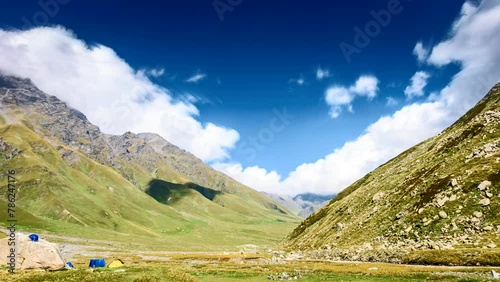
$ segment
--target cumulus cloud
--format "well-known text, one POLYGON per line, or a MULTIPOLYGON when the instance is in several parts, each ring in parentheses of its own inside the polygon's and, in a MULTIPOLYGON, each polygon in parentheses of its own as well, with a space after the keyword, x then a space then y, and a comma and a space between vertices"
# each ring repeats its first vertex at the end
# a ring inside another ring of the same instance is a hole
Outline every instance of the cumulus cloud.
POLYGON ((423 140, 437 134, 441 129, 441 124, 446 114, 439 104, 427 103, 429 104, 416 104, 405 107, 391 116, 385 116, 367 128, 366 132, 355 140, 346 143, 332 153, 313 163, 302 164, 289 174, 284 180, 280 181, 281 177, 273 171, 269 172, 262 168, 254 167, 249 171, 238 164, 216 166, 215 168, 229 175, 237 180, 258 190, 281 194, 295 194, 309 192, 324 194, 338 193, 356 180, 410 146, 415 144, 417 140, 423 140))
POLYGON ((429 52, 423 45, 422 42, 417 42, 413 50, 413 54, 417 57, 418 62, 425 62, 426 58, 427 59, 429 52))
POLYGON ((185 82, 192 83, 197 83, 204 79, 208 75, 201 73, 197 73, 193 75, 185 80, 185 82))
POLYGON ((414 74, 410 80, 411 81, 410 85, 409 85, 405 88, 404 93, 408 99, 410 99, 416 97, 420 97, 424 95, 424 88, 427 86, 429 77, 431 76, 426 72, 422 71, 419 71, 414 74))
POLYGON ((339 117, 342 112, 342 106, 346 106, 351 113, 353 111, 351 103, 354 99, 355 95, 346 88, 338 86, 334 86, 327 89, 325 98, 326 102, 330 107, 330 111, 329 114, 331 118, 335 118, 339 117))
MULTIPOLYGON (((498 49, 500 43, 500 2, 494 0, 484 0, 477 7, 466 1, 458 18, 453 24, 449 37, 432 48, 427 62, 438 67, 454 62, 459 63, 461 69, 442 90, 433 95, 433 99, 423 103, 416 103, 406 106, 389 116, 383 117, 367 128, 365 132, 356 139, 346 143, 341 147, 336 149, 330 154, 315 162, 301 165, 280 182, 275 176, 270 181, 266 171, 261 171, 260 175, 264 176, 259 181, 254 173, 253 187, 259 190, 259 182, 272 193, 295 194, 303 192, 337 193, 373 169, 410 147, 438 133, 462 115, 483 97, 492 86, 499 81, 500 73, 500 53, 498 49)), ((245 177, 238 176, 244 184, 245 177)), ((238 173, 246 173, 243 168, 238 173)), ((231 175, 231 171, 222 170, 231 175)))
MULTIPOLYGON (((194 104, 174 98, 171 91, 151 82, 143 70, 136 71, 111 49, 102 45, 89 46, 69 31, 61 27, 42 27, 24 31, 12 31, 0 30, 0 73, 30 78, 41 90, 58 97, 73 107, 85 113, 91 122, 99 126, 104 133, 121 134, 127 131, 140 132, 156 132, 171 142, 193 153, 205 161, 221 160, 229 156, 229 151, 239 139, 239 134, 235 130, 211 124, 201 124, 196 118, 200 113, 194 104)), ((160 70, 154 74, 161 74, 160 70)))
POLYGON ((379 80, 376 77, 372 76, 362 76, 356 81, 355 85, 354 85, 350 87, 350 91, 356 94, 361 96, 365 96, 369 98, 373 98, 377 95, 378 87, 379 80))
POLYGON ((349 87, 339 86, 333 86, 327 89, 325 95, 325 99, 326 103, 330 106, 330 110, 329 115, 333 118, 337 118, 342 112, 342 110, 345 106, 351 113, 353 110, 352 103, 356 96, 364 96, 373 99, 377 95, 378 89, 378 85, 379 81, 376 77, 372 76, 362 76, 357 79, 354 85, 349 87))
POLYGON ((303 164, 295 169, 282 184, 281 189, 289 190, 294 194, 300 192, 306 187, 316 192, 325 194, 332 193, 337 193, 364 175, 406 148, 415 144, 415 140, 422 140, 440 132, 440 123, 445 117, 440 104, 416 104, 405 107, 391 116, 385 116, 367 128, 365 133, 353 141, 347 142, 340 148, 323 158, 313 163, 303 164))
POLYGON ((330 73, 328 69, 322 69, 320 66, 316 71, 316 76, 317 80, 322 80, 322 79, 330 77, 330 73))
POLYGON ((428 62, 438 67, 451 63, 458 63, 462 68, 460 72, 456 74, 452 82, 441 91, 441 99, 451 107, 462 113, 479 100, 491 87, 495 83, 499 82, 500 72, 500 53, 498 49, 500 42, 500 2, 491 0, 484 0, 477 6, 467 2, 463 5, 460 16, 452 26, 452 36, 446 40, 437 44, 432 50, 428 62))
POLYGON ((265 169, 255 166, 243 168, 241 164, 237 163, 218 163, 211 165, 216 169, 225 173, 233 178, 239 182, 243 183, 249 187, 253 187, 259 191, 276 192, 277 190, 276 188, 280 185, 281 177, 277 172, 273 171, 269 172, 265 169))

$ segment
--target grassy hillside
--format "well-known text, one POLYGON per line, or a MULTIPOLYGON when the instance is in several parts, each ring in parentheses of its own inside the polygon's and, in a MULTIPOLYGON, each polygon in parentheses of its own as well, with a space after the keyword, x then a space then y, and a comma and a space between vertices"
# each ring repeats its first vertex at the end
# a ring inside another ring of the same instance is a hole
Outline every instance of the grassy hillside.
MULTIPOLYGON (((292 249, 311 250, 323 249, 333 257, 343 257, 338 253, 332 250, 346 249, 376 252, 382 250, 386 251, 399 250, 406 252, 431 249, 442 251, 465 248, 486 248, 498 251, 500 227, 500 85, 496 85, 483 100, 458 121, 440 134, 404 152, 356 182, 337 195, 328 205, 305 220, 285 240, 284 245, 292 249)), ((350 257, 361 259, 359 254, 350 257)), ((500 262, 500 255, 494 261, 500 262)))
MULTIPOLYGON (((129 146, 121 152, 122 146, 113 146, 112 136, 105 136, 80 113, 70 109, 56 98, 45 95, 28 82, 11 79, 0 84, 0 180, 7 184, 7 170, 16 170, 16 183, 17 197, 16 217, 20 229, 28 231, 52 232, 62 235, 94 237, 97 233, 109 240, 130 240, 165 249, 211 250, 215 247, 233 249, 242 244, 273 245, 299 222, 296 217, 250 188, 244 186, 221 174, 205 174, 206 178, 218 179, 218 183, 228 185, 224 190, 219 187, 203 187, 193 182, 191 178, 172 166, 174 162, 165 162, 166 156, 155 153, 144 139, 129 141, 137 136, 130 133, 116 137, 119 143, 125 141, 129 146), (44 107, 52 113, 48 115, 44 107), (142 142, 142 147, 135 145, 142 142), (123 154, 129 155, 126 159, 123 154)), ((6 207, 7 191, 3 188, 0 192, 0 205, 6 207)), ((6 208, 0 212, 0 222, 6 223, 7 217, 6 208)), ((212 170, 196 159, 191 161, 208 171, 212 170)))

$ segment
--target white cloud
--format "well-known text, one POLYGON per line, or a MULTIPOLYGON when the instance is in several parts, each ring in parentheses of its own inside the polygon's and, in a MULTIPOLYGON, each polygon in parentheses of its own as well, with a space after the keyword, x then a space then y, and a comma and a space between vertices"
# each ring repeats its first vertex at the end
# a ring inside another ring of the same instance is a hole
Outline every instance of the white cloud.
POLYGON ((408 99, 410 99, 414 97, 420 97, 424 95, 424 88, 427 86, 430 75, 426 72, 422 71, 418 71, 412 76, 410 85, 409 85, 405 88, 404 93, 408 99))
POLYGON ((377 95, 378 87, 379 80, 376 77, 372 76, 363 76, 359 77, 355 84, 355 85, 350 87, 350 91, 355 93, 361 96, 365 96, 369 98, 373 98, 377 95))
POLYGON ((197 73, 185 80, 185 82, 192 83, 197 83, 205 78, 206 78, 206 74, 201 73, 197 73))
POLYGON ((316 76, 317 80, 322 80, 322 79, 330 77, 330 73, 328 69, 322 69, 320 66, 316 71, 316 76))
POLYGON ((386 106, 389 106, 390 107, 398 105, 398 101, 393 97, 386 97, 386 106))
POLYGON ((437 66, 442 66, 449 63, 458 63, 462 68, 460 72, 455 75, 452 82, 441 91, 442 100, 457 111, 462 113, 475 103, 491 88, 493 84, 499 82, 500 72, 500 53, 498 49, 500 42, 500 2, 492 0, 484 0, 478 7, 474 6, 470 3, 466 2, 463 6, 460 18, 454 23, 450 37, 446 40, 436 45, 432 50, 428 62, 437 66))
POLYGON ((163 76, 165 73, 165 69, 163 68, 159 69, 147 69, 143 70, 144 73, 149 76, 156 78, 163 76))
POLYGON ((330 111, 329 113, 332 118, 336 118, 341 115, 342 110, 342 106, 348 105, 347 106, 351 111, 352 109, 351 103, 354 100, 355 94, 351 93, 347 88, 335 86, 327 89, 325 99, 328 105, 330 105, 330 111))
POLYGON ((22 31, 10 31, 0 30, 0 71, 4 74, 30 78, 41 90, 58 97, 73 107, 85 113, 91 122, 97 125, 106 133, 121 134, 127 131, 140 132, 156 132, 171 142, 193 153, 205 161, 221 160, 229 156, 228 151, 232 149, 239 138, 239 134, 234 130, 210 124, 203 125, 196 118, 199 114, 198 109, 188 101, 181 101, 174 99, 170 91, 151 82, 143 71, 137 71, 132 68, 110 48, 100 45, 89 46, 69 31, 60 27, 50 28, 46 27, 22 31))
POLYGON ((303 164, 298 167, 283 180, 279 181, 281 177, 274 172, 268 172, 262 168, 254 167, 252 171, 257 169, 260 173, 251 173, 239 165, 233 164, 229 166, 219 165, 214 167, 239 181, 255 189, 273 193, 294 194, 309 192, 325 194, 338 193, 356 180, 405 149, 439 132, 446 114, 441 104, 427 103, 408 106, 398 111, 394 115, 384 117, 368 127, 365 133, 353 141, 348 142, 334 152, 315 162, 303 164))
POLYGON ((376 77, 372 76, 360 76, 355 83, 355 84, 349 87, 339 86, 333 86, 327 89, 325 95, 325 99, 326 103, 330 106, 330 117, 337 118, 342 112, 342 107, 347 107, 348 111, 352 112, 353 110, 352 103, 356 96, 365 96, 370 99, 374 98, 377 94, 379 81, 376 77))
MULTIPOLYGON (((367 128, 365 132, 355 140, 348 142, 325 157, 313 163, 302 164, 298 167, 283 180, 277 181, 278 177, 269 179, 267 171, 261 171, 261 180, 256 179, 258 175, 253 175, 252 183, 262 183, 261 185, 274 193, 293 194, 305 192, 335 193, 340 191, 379 165, 387 161, 404 150, 438 133, 462 115, 483 97, 494 84, 499 82, 500 72, 500 53, 498 49, 500 43, 500 3, 495 0, 485 0, 477 7, 465 2, 459 18, 453 25, 449 38, 433 47, 427 62, 439 66, 454 62, 458 62, 462 69, 456 74, 445 88, 434 94, 432 99, 424 103, 415 103, 404 107, 390 116, 383 117, 367 128)), ((258 184, 254 184, 254 188, 259 189, 258 184)))
POLYGON ((242 183, 259 191, 272 192, 277 192, 280 185, 281 176, 277 172, 273 171, 269 172, 266 170, 257 166, 248 167, 244 169, 241 164, 237 163, 230 164, 224 163, 217 163, 212 165, 216 169, 229 175, 237 181, 242 183))
POLYGON ((299 78, 295 78, 289 79, 289 83, 297 84, 297 85, 301 86, 305 84, 305 78, 304 80, 302 73, 299 78))
POLYGON ((413 54, 417 57, 418 62, 423 62, 427 59, 429 52, 423 45, 422 42, 417 42, 413 50, 413 54))
POLYGON ((368 127, 365 133, 353 141, 347 142, 340 148, 323 158, 313 163, 303 164, 295 169, 282 184, 283 188, 290 189, 292 193, 302 192, 304 187, 315 192, 324 193, 337 193, 365 174, 403 150, 415 144, 417 140, 422 140, 439 132, 441 123, 444 117, 439 104, 415 104, 403 108, 392 116, 383 117, 375 123, 368 127))

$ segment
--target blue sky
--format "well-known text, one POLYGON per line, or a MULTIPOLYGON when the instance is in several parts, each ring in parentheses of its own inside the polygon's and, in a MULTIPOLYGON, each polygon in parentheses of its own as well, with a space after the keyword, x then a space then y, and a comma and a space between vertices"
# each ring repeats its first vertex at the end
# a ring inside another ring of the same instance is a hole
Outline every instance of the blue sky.
MULTIPOLYGON (((103 45, 111 49, 134 70, 144 72, 152 83, 167 89, 172 99, 178 99, 195 108, 195 114, 189 114, 203 127, 210 123, 226 130, 206 138, 220 140, 232 128, 231 142, 221 145, 225 154, 196 154, 215 167, 252 186, 258 186, 227 166, 238 164, 242 170, 251 166, 268 176, 274 172, 282 181, 303 164, 314 164, 367 132, 367 128, 384 116, 391 116, 406 106, 428 102, 432 92, 437 97, 463 68, 463 62, 456 60, 452 63, 426 62, 433 48, 451 36, 452 25, 465 9, 463 5, 478 6, 480 2, 391 0, 361 1, 286 1, 236 0, 204 1, 185 0, 163 1, 143 1, 44 0, 50 9, 46 10, 36 1, 11 1, 3 3, 0 12, 0 27, 6 31, 30 28, 39 24, 52 27, 58 25, 71 32, 69 36, 90 46, 103 45), (369 37, 369 43, 347 59, 339 46, 343 43, 355 46, 356 27, 363 30, 375 20, 373 14, 387 14, 390 5, 396 5, 390 19, 369 37), (420 94, 404 94, 418 71, 426 73, 420 94), (377 80, 372 95, 355 88, 356 81, 363 76, 377 80), (279 131, 269 125, 284 108, 293 117, 283 128, 277 121, 279 131), (413 50, 419 41, 424 48, 423 60, 417 60, 413 50), (317 77, 318 69, 328 73, 321 80, 317 77), (349 102, 338 102, 343 92, 349 102), (230 7, 226 12, 217 12, 214 2, 220 9, 230 7), (335 104, 341 112, 332 115, 335 104)), ((436 128, 408 143, 394 145, 394 150, 399 151, 447 125, 451 121, 444 118, 436 128)), ((201 142, 172 137, 170 141, 192 151, 188 144, 201 142)), ((315 188, 293 189, 293 191, 337 192, 338 188, 315 188)), ((388 158, 392 153, 373 162, 369 168, 388 158)), ((62 91, 59 87, 47 85, 45 90, 62 91)), ((280 186, 280 193, 293 193, 280 186)), ((326 186, 336 178, 326 181, 326 186)), ((115 133, 126 127, 120 126, 115 133)))

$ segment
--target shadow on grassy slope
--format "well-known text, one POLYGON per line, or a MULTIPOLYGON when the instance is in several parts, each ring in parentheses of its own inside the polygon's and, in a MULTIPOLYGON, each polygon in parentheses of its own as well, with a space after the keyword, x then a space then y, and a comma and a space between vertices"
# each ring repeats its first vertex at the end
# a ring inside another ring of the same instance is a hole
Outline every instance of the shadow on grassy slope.
POLYGON ((167 205, 172 204, 185 197, 189 196, 190 193, 195 192, 200 194, 208 200, 213 201, 218 195, 222 195, 223 192, 218 191, 198 185, 193 183, 181 184, 177 184, 158 179, 154 179, 149 182, 145 192, 159 202, 167 205))

